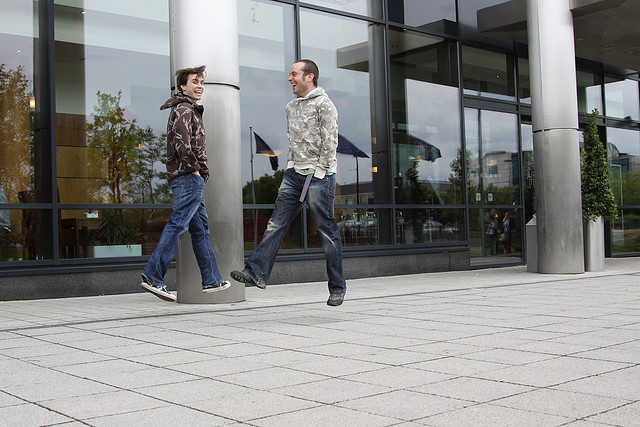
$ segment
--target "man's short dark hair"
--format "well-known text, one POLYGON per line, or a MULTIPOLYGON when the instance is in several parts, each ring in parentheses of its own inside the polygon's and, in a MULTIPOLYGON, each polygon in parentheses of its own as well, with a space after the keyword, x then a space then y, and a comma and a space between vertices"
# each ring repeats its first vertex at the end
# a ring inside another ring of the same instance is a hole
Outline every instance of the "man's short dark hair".
POLYGON ((318 67, 314 61, 307 59, 302 59, 295 61, 298 63, 303 63, 302 72, 303 70, 303 77, 311 73, 314 75, 313 81, 313 85, 317 87, 318 85, 319 70, 318 67))
POLYGON ((182 92, 181 86, 187 84, 188 76, 191 74, 196 74, 197 77, 204 77, 205 73, 206 66, 204 65, 194 67, 181 69, 176 72, 177 89, 181 94, 182 92))

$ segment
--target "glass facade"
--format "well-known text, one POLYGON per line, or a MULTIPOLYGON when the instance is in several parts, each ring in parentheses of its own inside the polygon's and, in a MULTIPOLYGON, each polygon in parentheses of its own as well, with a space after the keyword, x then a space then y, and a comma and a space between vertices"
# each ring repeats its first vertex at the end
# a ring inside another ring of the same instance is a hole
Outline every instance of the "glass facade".
MULTIPOLYGON (((503 0, 351 0, 238 0, 244 246, 250 252, 263 235, 285 168, 288 145, 284 107, 293 97, 287 78, 289 67, 296 58, 311 58, 320 66, 320 82, 339 110, 340 137, 358 149, 338 154, 335 213, 346 254, 402 250, 418 253, 456 248, 469 251, 473 263, 522 263, 525 259, 524 227, 535 211, 535 198, 529 62, 520 44, 477 33, 476 12, 503 0), (509 217, 511 233, 503 233, 505 217, 509 217), (258 143, 268 144, 270 152, 256 149, 258 143)), ((0 119, 0 269, 26 265, 80 267, 131 260, 144 261, 153 250, 170 211, 171 196, 163 169, 167 112, 158 108, 170 95, 169 18, 168 0, 144 0, 132 2, 0 0, 0 119), (125 252, 102 252, 102 247, 120 243, 125 252), (47 45, 53 57, 43 57, 47 45)), ((640 89, 636 78, 603 72, 603 66, 581 64, 576 75, 580 117, 598 108, 621 216, 609 224, 611 254, 640 254, 640 89)), ((282 243, 282 253, 315 256, 322 251, 312 215, 303 208, 282 243)))

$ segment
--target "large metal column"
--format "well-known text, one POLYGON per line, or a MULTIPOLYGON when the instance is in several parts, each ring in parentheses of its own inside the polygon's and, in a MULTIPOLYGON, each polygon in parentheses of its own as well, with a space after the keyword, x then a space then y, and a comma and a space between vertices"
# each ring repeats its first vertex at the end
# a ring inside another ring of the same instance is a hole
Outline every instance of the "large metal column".
POLYGON ((578 122, 573 18, 570 8, 570 0, 527 0, 527 23, 532 101, 534 158, 535 166, 536 204, 538 248, 538 268, 541 273, 584 273, 578 122))
MULTIPOLYGON (((204 122, 206 133, 208 164, 211 174, 205 188, 205 199, 211 233, 211 240, 219 268, 224 280, 229 280, 230 270, 241 268, 244 262, 240 143, 240 117, 237 6, 237 0, 214 1, 206 0, 170 0, 171 69, 173 85, 175 81, 174 72, 180 68, 206 65, 205 90, 201 103, 204 107, 204 122)), ((232 281, 232 286, 227 290, 206 294, 202 292, 200 272, 192 250, 190 236, 186 232, 177 254, 177 279, 178 303, 227 303, 245 300, 245 286, 232 281)))

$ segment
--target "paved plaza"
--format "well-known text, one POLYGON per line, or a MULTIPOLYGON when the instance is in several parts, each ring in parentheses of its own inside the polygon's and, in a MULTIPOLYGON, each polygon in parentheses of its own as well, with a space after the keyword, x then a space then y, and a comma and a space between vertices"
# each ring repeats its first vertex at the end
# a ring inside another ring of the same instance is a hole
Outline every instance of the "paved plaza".
POLYGON ((526 266, 350 280, 344 305, 328 308, 326 283, 275 285, 263 290, 247 287, 245 302, 222 305, 190 305, 164 302, 147 293, 79 298, 0 302, 0 425, 185 426, 249 425, 254 426, 582 426, 640 426, 640 258, 608 259, 605 272, 576 275, 548 275, 527 273, 526 266))

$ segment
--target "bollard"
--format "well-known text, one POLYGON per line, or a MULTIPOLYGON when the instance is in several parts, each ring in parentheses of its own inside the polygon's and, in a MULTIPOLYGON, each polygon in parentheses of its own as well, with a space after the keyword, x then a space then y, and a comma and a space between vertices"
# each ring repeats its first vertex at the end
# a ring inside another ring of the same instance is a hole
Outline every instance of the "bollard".
POLYGON ((538 252, 537 229, 537 224, 536 215, 534 214, 532 218, 526 225, 526 233, 527 265, 527 272, 538 272, 538 252))

